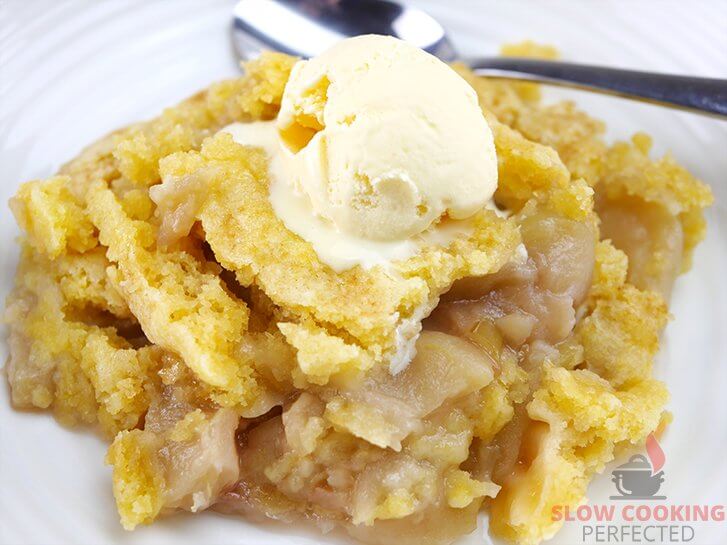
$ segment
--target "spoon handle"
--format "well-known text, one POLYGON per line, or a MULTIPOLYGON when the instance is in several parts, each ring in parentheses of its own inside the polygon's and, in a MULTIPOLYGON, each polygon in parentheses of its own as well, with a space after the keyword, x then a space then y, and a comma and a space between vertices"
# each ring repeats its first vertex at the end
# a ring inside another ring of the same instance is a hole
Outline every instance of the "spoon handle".
POLYGON ((477 75, 501 78, 533 81, 602 92, 716 116, 723 119, 727 117, 727 79, 704 78, 653 73, 551 61, 546 61, 523 58, 483 58, 472 60, 468 63, 477 75))

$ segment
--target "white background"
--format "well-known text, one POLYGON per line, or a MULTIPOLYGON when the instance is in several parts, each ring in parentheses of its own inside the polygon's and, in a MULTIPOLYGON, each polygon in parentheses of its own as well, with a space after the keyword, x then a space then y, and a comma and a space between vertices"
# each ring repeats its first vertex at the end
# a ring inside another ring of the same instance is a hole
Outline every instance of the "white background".
MULTIPOLYGON (((0 297, 4 299, 11 286, 18 253, 12 240, 19 234, 5 203, 23 180, 47 176, 86 145, 114 128, 148 117, 217 79, 238 74, 227 33, 232 2, 220 0, 100 1, 0 0, 0 202, 0 297)), ((663 442, 667 457, 665 491, 671 503, 726 503, 727 494, 727 238, 727 122, 611 98, 576 92, 566 94, 609 123, 609 138, 622 138, 639 129, 655 135, 657 154, 669 150, 684 164, 713 187, 718 201, 709 214, 710 232, 696 256, 694 269, 678 282, 671 309, 676 318, 668 326, 656 371, 670 386, 675 419, 663 442)), ((30 543, 211 544, 265 544, 348 543, 340 534, 322 538, 301 528, 253 525, 211 513, 173 516, 130 534, 120 530, 111 494, 110 470, 102 464, 106 445, 88 432, 62 429, 48 415, 11 412, 7 388, 0 385, 0 544, 30 543)), ((414 1, 444 22, 460 51, 469 55, 494 55, 500 43, 528 38, 558 46, 568 60, 727 78, 727 1, 608 1, 429 1, 414 1)), ((698 525, 694 544, 727 543, 725 522, 698 525)), ((603 504, 613 489, 606 472, 590 489, 590 502, 603 504)), ((581 543, 578 525, 568 524, 552 543, 581 543)), ((461 543, 485 543, 490 539, 480 530, 461 543)), ((0 359, 6 359, 7 347, 0 342, 0 359)))

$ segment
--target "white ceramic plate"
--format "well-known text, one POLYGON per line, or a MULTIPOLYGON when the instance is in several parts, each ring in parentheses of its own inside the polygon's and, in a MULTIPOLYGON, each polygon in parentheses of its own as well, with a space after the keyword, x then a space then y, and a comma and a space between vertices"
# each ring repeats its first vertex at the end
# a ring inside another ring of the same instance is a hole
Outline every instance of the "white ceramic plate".
MULTIPOLYGON (((227 31, 232 3, 226 0, 104 1, 6 0, 0 3, 0 230, 0 296, 5 297, 11 286, 18 253, 12 240, 19 234, 5 203, 23 180, 51 175, 59 165, 89 143, 113 129, 150 116, 212 82, 237 73, 227 31)), ((675 419, 663 442, 667 459, 664 489, 671 503, 727 504, 727 272, 727 123, 650 106, 580 93, 569 95, 609 124, 611 138, 622 138, 639 129, 655 135, 657 154, 669 150, 686 166, 713 186, 718 202, 709 214, 709 236, 696 253, 694 270, 679 280, 672 304, 674 319, 667 329, 656 372, 669 384, 675 419)), ((255 525, 211 513, 170 517, 129 534, 120 529, 111 493, 110 470, 102 464, 106 446, 89 433, 62 429, 48 415, 11 412, 6 387, 0 387, 0 543, 89 544, 281 544, 349 543, 342 535, 322 537, 300 528, 255 525)), ((417 1, 446 25, 460 49, 467 54, 493 54, 500 43, 528 38, 557 45, 568 60, 727 78, 727 2, 707 2, 481 1, 417 1)), ((698 524, 693 543, 727 543, 725 523, 698 524)), ((598 478, 588 493, 591 502, 603 503, 613 491, 606 475, 598 478)), ((570 523, 552 543, 582 543, 579 525, 570 523)), ((482 528, 461 543, 485 543, 490 541, 482 528)), ((8 350, 2 342, 0 357, 4 361, 8 350)))

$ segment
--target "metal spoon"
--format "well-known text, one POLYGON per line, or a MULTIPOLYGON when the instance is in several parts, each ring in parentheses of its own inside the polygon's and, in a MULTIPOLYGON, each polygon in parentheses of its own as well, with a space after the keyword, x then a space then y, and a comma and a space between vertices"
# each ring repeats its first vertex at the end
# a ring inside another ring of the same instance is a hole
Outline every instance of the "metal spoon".
POLYGON ((424 11, 385 0, 242 0, 234 7, 233 42, 237 52, 242 59, 254 58, 264 49, 270 49, 306 58, 315 56, 343 38, 370 33, 391 35, 412 43, 449 63, 456 59, 466 62, 476 74, 483 76, 540 82, 601 92, 725 118, 727 114, 727 80, 653 73, 533 59, 488 57, 466 60, 457 55, 442 26, 424 11))

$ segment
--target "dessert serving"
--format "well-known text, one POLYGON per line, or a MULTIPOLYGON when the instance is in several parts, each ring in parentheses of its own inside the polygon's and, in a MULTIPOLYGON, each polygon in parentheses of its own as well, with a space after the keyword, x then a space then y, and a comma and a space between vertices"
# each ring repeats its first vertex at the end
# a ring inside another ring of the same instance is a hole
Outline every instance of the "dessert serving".
MULTIPOLYGON (((491 533, 518 544, 534 544, 555 534, 562 523, 551 518, 552 506, 580 504, 591 478, 617 457, 625 457, 668 424, 666 387, 652 377, 652 365, 669 315, 667 305, 675 278, 690 267, 692 251, 706 233, 703 209, 713 201, 709 189, 668 156, 652 160, 647 134, 610 145, 603 139, 604 125, 567 102, 544 105, 534 84, 486 80, 391 37, 363 36, 343 41, 310 61, 269 52, 246 64, 243 77, 217 83, 151 120, 123 128, 89 147, 51 178, 24 183, 9 204, 23 232, 15 287, 7 302, 10 356, 6 369, 14 407, 49 409, 63 425, 90 426, 111 443, 106 460, 113 468, 113 491, 123 527, 130 530, 173 512, 213 510, 254 520, 270 519, 346 530, 354 539, 370 544, 446 544, 475 530, 478 512, 489 511, 491 533)), ((529 43, 504 48, 504 54, 550 57, 554 50, 529 43)))

